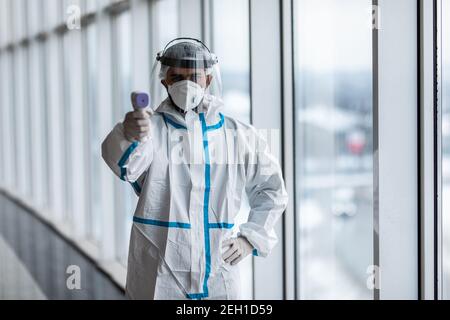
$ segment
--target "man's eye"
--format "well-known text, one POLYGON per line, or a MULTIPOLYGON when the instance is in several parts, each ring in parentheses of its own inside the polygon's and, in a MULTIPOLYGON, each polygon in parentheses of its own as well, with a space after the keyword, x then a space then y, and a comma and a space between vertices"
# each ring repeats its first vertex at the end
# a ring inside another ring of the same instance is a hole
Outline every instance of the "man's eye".
POLYGON ((172 76, 172 81, 175 82, 182 81, 183 79, 183 77, 179 75, 174 75, 176 76, 172 76))

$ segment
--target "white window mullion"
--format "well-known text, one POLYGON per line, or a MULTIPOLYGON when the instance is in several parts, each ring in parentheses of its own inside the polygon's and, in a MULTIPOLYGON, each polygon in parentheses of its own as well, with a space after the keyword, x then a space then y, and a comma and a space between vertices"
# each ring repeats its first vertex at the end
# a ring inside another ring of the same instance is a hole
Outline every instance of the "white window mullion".
POLYGON ((153 61, 152 56, 150 53, 150 24, 149 15, 150 11, 148 7, 149 3, 148 1, 132 0, 131 4, 132 26, 132 48, 136 49, 131 51, 133 56, 132 59, 133 63, 132 68, 132 86, 134 90, 148 91, 150 87, 150 78, 148 73, 143 70, 151 70, 153 61))
POLYGON ((434 37, 434 26, 435 22, 433 1, 420 0, 420 29, 421 35, 420 39, 421 67, 421 99, 420 103, 421 129, 420 135, 421 139, 421 152, 420 156, 421 160, 420 190, 421 204, 420 212, 421 244, 420 250, 421 254, 421 284, 421 299, 431 300, 435 298, 435 282, 437 275, 435 272, 435 265, 436 259, 434 246, 435 232, 435 209, 435 194, 434 189, 436 181, 434 172, 435 168, 434 132, 435 128, 434 118, 435 104, 435 51, 436 45, 434 37))
POLYGON ((70 55, 70 84, 69 88, 70 92, 70 108, 69 115, 71 123, 70 129, 71 149, 71 166, 68 170, 72 170, 72 181, 66 182, 72 184, 72 213, 74 234, 76 238, 83 238, 86 233, 86 202, 84 190, 85 191, 87 166, 85 162, 84 150, 84 135, 87 134, 84 129, 85 112, 83 106, 83 96, 82 51, 81 31, 77 30, 70 30, 68 34, 70 44, 70 52, 64 52, 70 55))
MULTIPOLYGON (((1 51, 0 52, 0 151, 1 149, 0 156, 0 189, 5 187, 6 183, 5 181, 6 173, 6 153, 7 151, 5 147, 6 142, 5 139, 6 134, 5 125, 5 119, 6 109, 9 106, 5 104, 5 98, 2 96, 6 95, 7 88, 4 74, 6 74, 6 53, 1 51)), ((1 42, 1 34, 0 36, 0 44, 1 42)))
POLYGON ((13 80, 12 51, 6 51, 4 54, 3 67, 2 72, 4 91, 2 94, 2 102, 4 106, 2 127, 4 130, 2 133, 4 139, 4 143, 5 151, 4 149, 5 162, 4 166, 5 170, 5 187, 11 191, 14 187, 16 182, 15 177, 15 165, 14 156, 15 152, 14 147, 14 123, 12 122, 14 109, 13 111, 13 80))
POLYGON ((418 162, 417 121, 418 109, 417 84, 418 78, 417 33, 417 5, 411 5, 411 0, 378 0, 381 26, 378 32, 378 92, 373 93, 378 95, 378 131, 378 163, 379 185, 373 187, 378 187, 378 200, 379 225, 375 227, 379 234, 380 299, 418 299, 418 293, 418 187, 418 162))
MULTIPOLYGON (((113 111, 112 88, 111 80, 112 76, 111 43, 111 24, 110 17, 105 13, 101 13, 98 18, 98 30, 100 37, 98 37, 98 48, 99 52, 97 57, 98 73, 97 85, 98 89, 98 101, 99 123, 98 123, 100 135, 104 138, 110 132, 113 125, 113 111)), ((115 252, 114 247, 114 180, 115 178, 107 166, 103 165, 100 170, 100 180, 97 187, 101 189, 101 209, 102 237, 100 243, 100 255, 101 260, 110 260, 114 259, 115 252)))
POLYGON ((65 181, 63 169, 63 154, 62 152, 63 126, 61 122, 63 109, 60 107, 63 105, 62 88, 62 77, 60 68, 62 65, 62 58, 61 43, 62 39, 58 36, 51 36, 48 40, 48 60, 47 91, 48 101, 49 123, 49 135, 50 139, 49 144, 49 176, 50 206, 54 221, 61 221, 64 212, 63 191, 63 185, 65 181))
POLYGON ((19 46, 14 51, 14 61, 15 74, 14 93, 14 106, 13 111, 15 114, 15 121, 14 126, 16 141, 15 147, 17 151, 17 156, 16 160, 17 166, 16 171, 17 187, 18 194, 23 197, 29 196, 29 186, 28 182, 29 172, 29 168, 27 162, 28 158, 27 137, 29 128, 27 126, 27 104, 30 102, 26 100, 27 94, 27 88, 26 84, 27 80, 26 75, 26 58, 25 47, 19 46))
POLYGON ((183 0, 179 2, 179 12, 183 14, 179 14, 179 24, 180 34, 183 36, 192 37, 198 39, 202 39, 202 5, 201 0, 183 0))
MULTIPOLYGON (((282 116, 281 94, 282 90, 281 83, 281 53, 279 49, 281 42, 281 34, 279 17, 280 5, 278 0, 250 0, 250 35, 251 87, 252 123, 257 129, 272 130, 279 133, 277 142, 269 140, 271 145, 279 149, 271 151, 275 154, 281 155, 281 130, 282 116), (267 11, 273 14, 267 15, 267 11)), ((291 212, 280 219, 275 228, 279 242, 267 258, 254 257, 254 299, 283 299, 285 295, 283 279, 284 272, 288 271, 291 276, 293 275, 293 260, 283 261, 283 221, 289 221, 293 216, 291 212)), ((289 298, 294 299, 294 281, 293 276, 289 282, 289 287, 286 293, 289 298)), ((285 179, 291 179, 286 174, 285 179)), ((293 253, 288 256, 293 258, 293 253)), ((290 245, 288 249, 293 249, 290 245)), ((279 158, 280 164, 282 159, 279 158)))
POLYGON ((32 181, 32 187, 35 203, 40 209, 43 204, 43 181, 49 177, 43 177, 43 157, 42 153, 44 152, 43 129, 41 120, 43 108, 42 102, 43 96, 40 71, 40 64, 39 45, 37 42, 33 42, 30 46, 30 65, 30 93, 33 98, 33 103, 30 112, 32 112, 30 129, 33 134, 31 136, 31 147, 32 161, 31 165, 32 181))

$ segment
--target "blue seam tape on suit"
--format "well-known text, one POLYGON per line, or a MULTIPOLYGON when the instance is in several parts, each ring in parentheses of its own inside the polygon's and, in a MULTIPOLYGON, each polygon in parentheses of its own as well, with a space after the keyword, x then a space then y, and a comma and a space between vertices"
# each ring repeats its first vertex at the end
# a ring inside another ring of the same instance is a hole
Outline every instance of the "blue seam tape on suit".
POLYGON ((134 150, 138 147, 139 143, 137 142, 133 142, 128 148, 123 155, 119 161, 118 164, 121 170, 121 176, 120 178, 125 181, 126 180, 125 178, 127 173, 127 169, 124 167, 130 156, 134 150))
POLYGON ((136 192, 140 195, 141 191, 142 191, 141 187, 137 181, 132 183, 131 184, 136 192))
POLYGON ((215 125, 209 126, 207 127, 207 131, 210 131, 218 129, 222 127, 224 123, 224 118, 223 114, 219 113, 220 117, 220 121, 215 125))
POLYGON ((203 145, 205 157, 205 185, 204 204, 203 209, 204 213, 205 251, 206 266, 204 282, 203 283, 203 293, 208 297, 208 290, 207 283, 208 283, 211 266, 210 238, 209 229, 209 212, 210 186, 210 165, 209 148, 209 144, 207 134, 207 129, 205 117, 203 113, 200 116, 202 122, 203 140, 203 145))
MULTIPOLYGON (((121 175, 121 177, 120 175, 121 180, 126 181, 127 169, 126 170, 125 164, 128 160, 133 151, 138 147, 139 143, 134 141, 124 153, 120 160, 119 159, 118 166, 120 167, 121 175)), ((141 191, 141 187, 137 181, 130 184, 132 185, 132 186, 135 191, 140 195, 141 191)))
POLYGON ((185 126, 178 123, 170 118, 164 114, 163 113, 163 117, 165 121, 166 122, 168 123, 177 129, 182 129, 187 130, 187 128, 185 126))
POLYGON ((192 226, 188 223, 174 222, 169 222, 157 220, 149 219, 134 216, 133 219, 134 222, 146 225, 160 226, 161 227, 173 228, 190 229, 191 227, 192 226))
MULTIPOLYGON (((187 128, 183 125, 178 123, 172 119, 167 116, 168 115, 163 114, 163 116, 164 120, 175 128, 178 129, 182 129, 187 130, 187 128)), ((223 126, 224 122, 225 119, 223 114, 219 112, 220 120, 217 124, 211 126, 207 126, 206 130, 209 131, 219 129, 223 126)))
POLYGON ((211 126, 207 126, 205 117, 204 113, 199 114, 202 125, 203 141, 203 145, 205 160, 205 184, 204 203, 203 207, 204 219, 204 228, 205 250, 205 260, 206 266, 205 271, 205 275, 203 283, 203 293, 187 294, 187 298, 192 299, 199 299, 208 297, 208 281, 211 269, 210 235, 209 228, 210 230, 211 225, 218 226, 230 226, 230 224, 221 223, 215 224, 209 224, 209 214, 210 182, 210 175, 211 171, 210 164, 209 148, 208 135, 207 136, 208 131, 219 129, 223 126, 224 122, 224 118, 222 114, 220 114, 221 120, 218 124, 211 126))
POLYGON ((218 223, 211 223, 209 224, 209 228, 222 229, 232 229, 234 226, 234 224, 224 223, 225 222, 222 222, 218 223))
POLYGON ((187 298, 194 300, 200 299, 203 298, 208 297, 208 294, 203 293, 199 293, 197 294, 187 294, 187 298))

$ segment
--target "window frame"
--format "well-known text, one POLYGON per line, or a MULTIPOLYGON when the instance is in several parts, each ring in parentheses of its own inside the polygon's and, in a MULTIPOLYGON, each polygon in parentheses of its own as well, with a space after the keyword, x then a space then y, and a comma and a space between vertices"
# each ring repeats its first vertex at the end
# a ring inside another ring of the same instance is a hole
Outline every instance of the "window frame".
POLYGON ((378 186, 378 215, 374 223, 378 223, 379 283, 379 299, 417 299, 419 295, 419 286, 418 279, 419 243, 418 168, 418 115, 419 101, 417 92, 419 77, 418 37, 416 32, 411 34, 408 30, 418 30, 419 19, 417 2, 412 6, 409 0, 390 1, 386 0, 377 0, 374 4, 379 6, 380 27, 377 31, 376 59, 377 65, 375 72, 377 86, 376 103, 377 108, 378 154, 377 164, 379 181, 378 186), (411 113, 411 106, 415 107, 411 113))
MULTIPOLYGON (((285 180, 290 198, 289 204, 293 201, 292 194, 289 189, 289 180, 293 177, 286 172, 285 153, 289 150, 283 149, 282 142, 286 137, 286 129, 282 126, 286 118, 286 101, 281 97, 288 89, 289 83, 284 82, 289 75, 287 66, 282 64, 283 52, 290 52, 284 47, 280 50, 282 44, 286 45, 285 33, 282 29, 287 27, 284 23, 282 26, 281 15, 288 18, 290 14, 289 1, 280 2, 275 0, 256 1, 250 0, 249 18, 250 24, 250 102, 251 110, 250 115, 252 123, 256 128, 279 130, 279 149, 272 152, 278 151, 278 159, 283 168, 285 180), (274 12, 268 16, 266 12, 274 12), (259 68, 262 64, 266 68, 259 68), (268 73, 272 77, 267 77, 268 73)), ((254 299, 258 300, 265 299, 294 299, 292 251, 293 242, 288 240, 292 234, 284 230, 293 226, 290 206, 280 219, 275 228, 279 242, 267 258, 253 257, 253 285, 254 299)), ((285 19, 282 23, 287 22, 291 19, 285 19)))
POLYGON ((438 285, 439 267, 438 240, 438 215, 439 183, 438 179, 439 165, 438 160, 438 114, 438 73, 438 38, 438 0, 420 0, 419 4, 420 16, 420 88, 419 92, 420 98, 420 173, 420 195, 419 199, 420 207, 420 230, 419 291, 420 299, 430 300, 439 299, 438 285))

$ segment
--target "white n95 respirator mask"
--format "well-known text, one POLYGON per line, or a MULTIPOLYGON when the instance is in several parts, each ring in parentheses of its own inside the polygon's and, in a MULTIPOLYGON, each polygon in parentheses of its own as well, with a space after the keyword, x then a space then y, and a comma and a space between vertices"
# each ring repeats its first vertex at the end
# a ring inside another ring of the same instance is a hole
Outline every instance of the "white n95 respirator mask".
POLYGON ((204 97, 205 93, 205 89, 198 84, 192 81, 188 80, 184 80, 176 82, 172 85, 168 86, 168 92, 173 102, 178 107, 182 109, 187 112, 188 111, 196 108, 200 104, 204 97))

